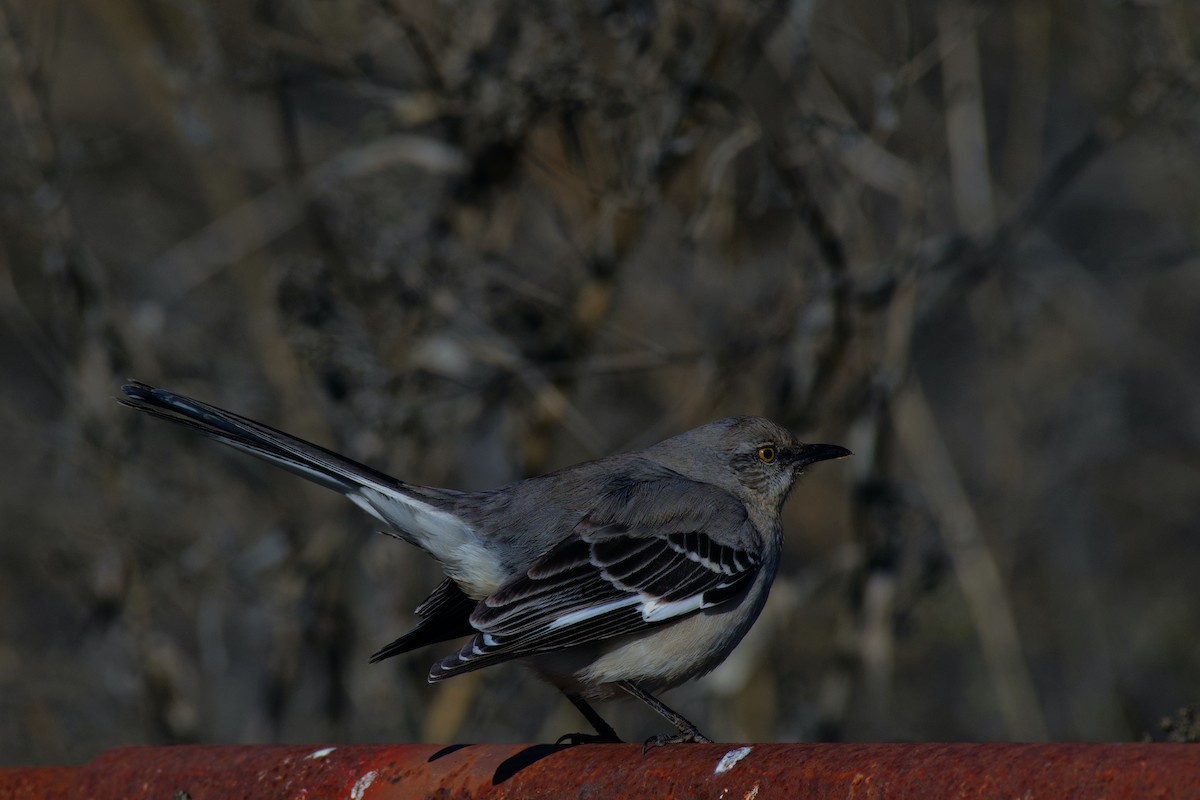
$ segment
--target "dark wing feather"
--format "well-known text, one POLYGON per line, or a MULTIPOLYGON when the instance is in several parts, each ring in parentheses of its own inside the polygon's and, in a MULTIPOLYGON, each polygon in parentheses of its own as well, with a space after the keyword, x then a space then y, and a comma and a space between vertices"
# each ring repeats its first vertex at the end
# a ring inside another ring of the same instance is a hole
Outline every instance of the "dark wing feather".
POLYGON ((431 669, 430 680, 438 680, 506 660, 641 631, 732 599, 752 583, 760 565, 761 538, 749 520, 741 502, 722 490, 670 475, 665 486, 649 481, 632 489, 623 486, 620 503, 601 503, 558 545, 535 562, 525 573, 508 581, 475 607, 469 621, 479 633, 456 654, 441 660, 431 669))
POLYGON ((371 657, 370 662, 374 663, 427 645, 463 637, 477 632, 470 622, 470 615, 478 603, 466 595, 456 583, 448 578, 443 581, 417 609, 416 613, 421 619, 414 629, 382 648, 371 657))

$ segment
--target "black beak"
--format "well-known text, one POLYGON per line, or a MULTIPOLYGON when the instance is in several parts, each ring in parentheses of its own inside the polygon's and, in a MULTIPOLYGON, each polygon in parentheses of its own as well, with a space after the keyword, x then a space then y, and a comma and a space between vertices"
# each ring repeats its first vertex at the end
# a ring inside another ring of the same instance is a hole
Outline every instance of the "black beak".
POLYGON ((851 451, 841 446, 829 444, 802 444, 795 447, 793 458, 799 467, 803 467, 819 461, 844 458, 853 455, 851 451))

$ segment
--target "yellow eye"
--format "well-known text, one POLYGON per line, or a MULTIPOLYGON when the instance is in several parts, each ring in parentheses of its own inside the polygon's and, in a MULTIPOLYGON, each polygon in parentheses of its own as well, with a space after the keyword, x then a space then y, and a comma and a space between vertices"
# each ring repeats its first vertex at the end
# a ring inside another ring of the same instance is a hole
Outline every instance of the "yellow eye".
POLYGON ((769 464, 774 462, 777 457, 777 449, 773 446, 768 445, 759 448, 757 451, 757 457, 763 462, 769 464))

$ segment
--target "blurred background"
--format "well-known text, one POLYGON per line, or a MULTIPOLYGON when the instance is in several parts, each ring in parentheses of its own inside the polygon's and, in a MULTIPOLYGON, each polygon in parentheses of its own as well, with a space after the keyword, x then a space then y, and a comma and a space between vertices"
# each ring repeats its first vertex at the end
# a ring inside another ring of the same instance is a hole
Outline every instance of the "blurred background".
MULTIPOLYGON (((817 466, 792 495, 783 570, 757 628, 719 671, 664 697, 719 740, 1126 740, 1164 736, 1158 721, 1200 695, 1200 6, 1190 0, 633 2, 430 2, 426 0, 0 0, 0 764, 74 763, 127 742, 540 742, 587 727, 565 700, 512 664, 429 687, 424 674, 446 645, 370 666, 367 656, 412 625, 412 611, 441 575, 419 551, 374 532, 372 520, 342 498, 240 454, 120 407, 113 398, 128 375, 195 396, 316 441, 412 482, 478 489, 654 441, 725 414, 766 414, 810 440, 846 444, 856 458, 817 466)), ((634 702, 600 708, 633 741, 665 727, 634 702)))

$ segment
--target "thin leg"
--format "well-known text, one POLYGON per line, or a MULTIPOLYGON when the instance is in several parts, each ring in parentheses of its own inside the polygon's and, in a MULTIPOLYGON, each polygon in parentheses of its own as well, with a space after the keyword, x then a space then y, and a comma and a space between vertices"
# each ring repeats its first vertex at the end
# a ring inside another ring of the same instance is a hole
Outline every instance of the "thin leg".
POLYGON ((597 735, 579 733, 567 734, 559 738, 556 744, 561 744, 565 742, 572 744, 595 743, 621 743, 622 741, 612 727, 579 695, 564 692, 565 695, 594 728, 597 732, 597 735))
POLYGON ((660 735, 649 738, 644 744, 643 754, 650 748, 667 744, 685 742, 693 742, 708 743, 712 741, 704 736, 695 725, 680 714, 668 707, 656 698, 630 681, 619 681, 615 684, 646 704, 673 724, 680 732, 675 735, 660 735))

